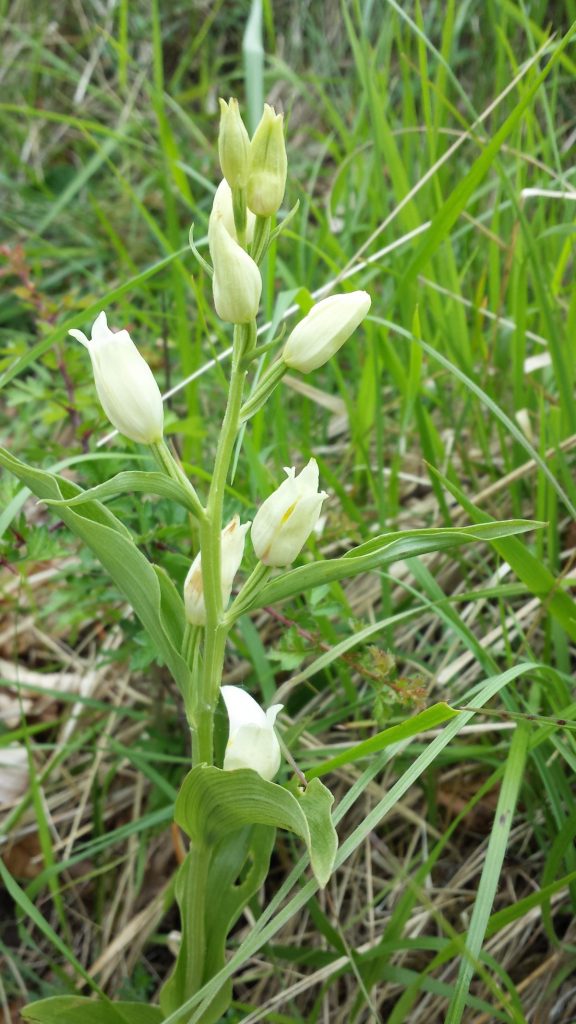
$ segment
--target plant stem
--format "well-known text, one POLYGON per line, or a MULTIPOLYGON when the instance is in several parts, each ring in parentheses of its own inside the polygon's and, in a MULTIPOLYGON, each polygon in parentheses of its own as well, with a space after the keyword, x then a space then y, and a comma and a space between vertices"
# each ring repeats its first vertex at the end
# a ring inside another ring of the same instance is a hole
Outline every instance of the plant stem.
POLYGON ((243 356, 255 338, 255 322, 247 325, 236 325, 234 332, 234 347, 227 406, 219 437, 211 484, 204 518, 200 527, 200 546, 202 558, 202 573, 206 614, 204 655, 196 707, 196 749, 194 753, 194 763, 213 764, 213 719, 221 683, 226 639, 230 627, 223 619, 221 576, 221 546, 222 514, 226 482, 234 445, 238 430, 246 370, 243 365, 243 356))
POLYGON ((195 513, 198 519, 203 520, 206 514, 203 506, 199 498, 195 489, 164 439, 163 438, 158 442, 149 445, 156 462, 165 474, 179 484, 187 494, 195 508, 195 513))
POLYGON ((253 596, 260 588, 260 586, 271 570, 259 561, 256 566, 246 581, 224 617, 224 622, 229 630, 234 623, 250 606, 253 596))

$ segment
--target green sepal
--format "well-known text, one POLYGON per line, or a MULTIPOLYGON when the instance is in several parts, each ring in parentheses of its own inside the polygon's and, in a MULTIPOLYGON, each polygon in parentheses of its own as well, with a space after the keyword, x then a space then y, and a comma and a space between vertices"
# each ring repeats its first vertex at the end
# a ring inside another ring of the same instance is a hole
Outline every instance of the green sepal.
POLYGON ((28 1005, 21 1010, 22 1019, 38 1024, 161 1024, 164 1016, 159 1006, 133 1002, 115 1002, 91 999, 74 995, 50 997, 28 1005))
POLYGON ((125 471, 102 483, 68 498, 58 499, 45 499, 47 505, 55 507, 77 507, 93 500, 101 500, 132 492, 140 492, 167 498, 180 504, 188 511, 196 515, 197 507, 184 488, 180 486, 177 482, 161 473, 153 471, 125 471))
MULTIPOLYGON (((134 542, 130 533, 117 517, 102 503, 92 500, 83 503, 78 510, 65 506, 58 507, 58 516, 72 532, 86 543, 112 578, 120 591, 132 606, 183 693, 188 693, 191 685, 191 672, 181 652, 186 622, 183 601, 174 585, 163 569, 150 563, 134 542)), ((0 464, 17 476, 38 498, 65 501, 81 493, 77 485, 57 475, 28 466, 0 447, 0 464)))

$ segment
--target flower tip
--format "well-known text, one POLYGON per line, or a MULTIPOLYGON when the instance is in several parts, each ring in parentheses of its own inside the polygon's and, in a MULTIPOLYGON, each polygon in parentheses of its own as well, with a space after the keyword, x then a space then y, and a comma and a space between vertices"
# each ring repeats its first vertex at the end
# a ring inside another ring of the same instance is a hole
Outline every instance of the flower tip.
POLYGON ((87 348, 91 346, 88 338, 83 332, 78 329, 69 329, 68 334, 70 335, 82 344, 87 348))
POLYGON ((280 712, 285 706, 282 704, 276 704, 268 708, 266 712, 266 716, 268 723, 272 726, 274 725, 277 717, 280 712))

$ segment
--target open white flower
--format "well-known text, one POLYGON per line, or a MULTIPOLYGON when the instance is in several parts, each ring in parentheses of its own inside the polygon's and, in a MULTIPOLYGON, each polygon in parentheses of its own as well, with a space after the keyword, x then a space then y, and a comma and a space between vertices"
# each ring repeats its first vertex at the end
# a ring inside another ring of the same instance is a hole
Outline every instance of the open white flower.
POLYGON ((90 340, 82 331, 72 329, 68 332, 87 348, 91 359, 97 393, 103 409, 113 426, 122 434, 134 441, 145 444, 161 441, 163 434, 163 405, 160 391, 149 366, 139 352, 126 329, 115 333, 109 329, 105 312, 101 312, 93 323, 90 340))
POLYGON ((239 687, 226 685, 221 688, 229 719, 229 736, 224 758, 223 766, 225 770, 233 770, 245 768, 253 769, 267 781, 272 781, 279 770, 281 759, 281 752, 279 742, 274 730, 274 724, 279 711, 283 708, 282 704, 274 705, 265 712, 251 696, 239 687))
POLYGON ((366 291, 356 291, 351 293, 331 296, 317 303, 292 331, 283 349, 282 358, 289 367, 307 374, 326 363, 341 347, 366 316, 370 308, 371 298, 366 291))
MULTIPOLYGON (((234 218, 232 192, 230 187, 225 178, 220 183, 216 191, 213 202, 211 217, 221 217, 224 226, 234 241, 237 242, 237 236, 234 218)), ((252 243, 256 218, 254 213, 247 208, 246 215, 246 239, 247 243, 252 243)))
POLYGON ((208 241, 214 269, 213 286, 213 295, 216 312, 222 320, 236 324, 248 323, 257 317, 262 287, 262 281, 260 271, 256 263, 231 235, 225 225, 221 212, 213 210, 209 219, 208 241))
POLYGON ((318 491, 319 474, 317 462, 313 457, 299 475, 295 476, 295 468, 285 468, 288 477, 264 502, 256 514, 251 532, 254 549, 259 560, 266 566, 283 567, 291 564, 297 556, 316 525, 326 493, 318 491))
MULTIPOLYGON (((242 561, 245 542, 245 536, 250 526, 250 522, 241 525, 237 514, 221 532, 221 579, 223 608, 226 609, 230 598, 234 579, 242 561)), ((187 575, 184 586, 184 601, 187 620, 194 625, 204 625, 206 621, 206 613, 201 558, 201 552, 195 558, 187 575)))

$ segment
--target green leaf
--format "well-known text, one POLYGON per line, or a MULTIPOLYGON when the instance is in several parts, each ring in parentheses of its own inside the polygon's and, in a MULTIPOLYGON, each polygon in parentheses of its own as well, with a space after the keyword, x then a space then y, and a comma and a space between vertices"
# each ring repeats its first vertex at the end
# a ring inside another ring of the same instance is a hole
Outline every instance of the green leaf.
MULTIPOLYGON (((161 1007, 165 1014, 173 1013, 226 965, 226 938, 244 908, 266 880, 275 837, 275 829, 265 826, 252 826, 224 836, 221 842, 209 848, 192 846, 177 874, 175 890, 182 923, 182 936, 175 967, 160 994, 161 1007)), ((232 998, 232 983, 229 978, 219 989, 202 1015, 202 1024, 215 1024, 223 1018, 232 998)))
MULTIPOLYGON (((183 693, 187 692, 191 684, 189 667, 180 652, 185 628, 185 616, 183 602, 174 585, 162 569, 153 565, 137 547, 128 531, 106 506, 94 500, 83 503, 78 511, 67 507, 60 507, 57 513, 69 529, 89 546, 135 611, 183 693)), ((62 477, 28 466, 0 447, 0 463, 17 476, 39 498, 60 500, 72 497, 79 493, 79 488, 62 477)))
POLYGON ((528 748, 528 727, 523 723, 514 732, 502 783, 482 872, 466 938, 465 954, 460 961, 459 971, 446 1017, 446 1024, 460 1024, 465 1013, 470 984, 479 960, 492 906, 497 890, 505 856, 517 801, 524 773, 528 748))
POLYGON ((330 790, 316 777, 306 787, 303 791, 298 791, 296 795, 307 821, 311 839, 311 846, 314 851, 315 874, 318 879, 325 878, 327 882, 331 874, 335 861, 338 845, 338 837, 332 819, 331 810, 334 798, 330 790))
POLYGON ((50 997, 24 1007, 21 1012, 23 1018, 36 1024, 162 1024, 163 1014, 159 1007, 142 1003, 126 1002, 95 1001, 81 996, 70 995, 50 997))
POLYGON ((250 608, 261 607, 293 596, 323 584, 380 568, 393 562, 452 547, 458 547, 473 541, 486 541, 493 543, 496 539, 526 532, 544 525, 537 522, 522 520, 509 520, 503 522, 456 528, 435 528, 385 533, 351 550, 341 557, 298 567, 269 582, 256 595, 250 608))
POLYGON ((327 883, 330 871, 326 869, 325 849, 318 851, 312 839, 306 815, 299 800, 290 792, 277 784, 264 780, 254 771, 247 769, 228 772, 213 766, 199 765, 192 770, 185 779, 176 801, 175 819, 196 846, 214 846, 226 836, 248 825, 259 824, 290 830, 305 841, 309 854, 313 871, 321 887, 327 883))
POLYGON ((388 728, 371 737, 371 738, 353 746, 318 766, 306 772, 306 779, 315 779, 342 766, 374 754, 390 745, 402 741, 427 730, 432 729, 456 716, 461 713, 444 702, 440 702, 399 724, 388 728))
POLYGON ((76 507, 93 500, 100 500, 126 494, 126 492, 138 492, 152 494, 175 501, 194 514, 198 511, 196 506, 185 489, 174 480, 159 472, 131 471, 125 471, 94 487, 83 491, 70 498, 58 499, 46 499, 46 504, 56 507, 76 507))

